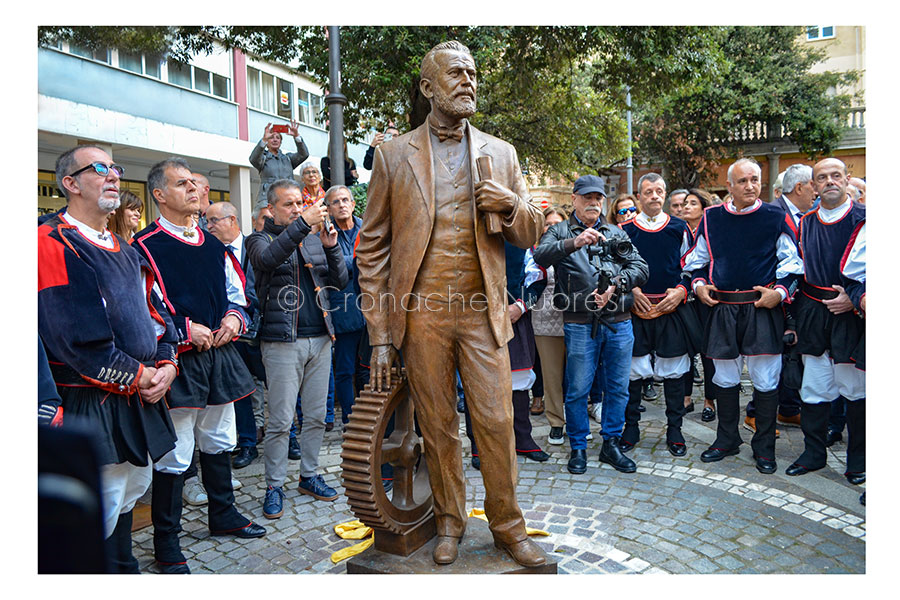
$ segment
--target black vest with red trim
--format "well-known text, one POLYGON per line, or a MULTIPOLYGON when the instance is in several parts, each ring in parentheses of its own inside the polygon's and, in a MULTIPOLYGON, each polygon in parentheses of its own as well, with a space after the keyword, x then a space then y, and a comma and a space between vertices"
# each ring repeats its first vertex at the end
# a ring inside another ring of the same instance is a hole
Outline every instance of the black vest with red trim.
POLYGON ((849 211, 837 221, 830 223, 823 222, 819 217, 819 207, 804 215, 800 225, 800 250, 804 268, 804 278, 807 283, 818 287, 829 288, 834 285, 846 285, 846 279, 841 274, 841 260, 855 230, 866 218, 866 210, 864 205, 854 202, 849 211))
POLYGON ((170 311, 176 316, 188 318, 213 330, 218 329, 222 319, 229 308, 229 301, 227 297, 225 270, 226 247, 215 237, 199 228, 195 229, 203 243, 196 245, 190 244, 162 228, 155 222, 134 236, 132 243, 147 259, 154 271, 170 311))
POLYGON ((682 272, 680 260, 683 240, 687 231, 689 241, 692 237, 686 222, 681 219, 667 215, 668 221, 660 230, 652 231, 641 227, 635 218, 619 226, 628 234, 641 257, 649 264, 649 279, 641 288, 645 294, 664 294, 667 289, 676 287, 680 283, 682 272))
MULTIPOLYGON (((39 235, 45 235, 61 243, 39 243, 39 325, 51 362, 75 366, 87 353, 78 351, 80 346, 87 346, 111 332, 117 350, 142 363, 153 363, 157 356, 158 339, 153 319, 149 313, 147 291, 141 281, 141 258, 135 250, 113 235, 115 247, 108 249, 93 243, 73 226, 65 224, 57 217, 39 227, 39 235), (63 251, 66 241, 75 254, 63 251)), ((125 370, 121 364, 98 364, 95 369, 125 370)), ((75 369, 94 378, 99 376, 91 369, 83 367, 75 369)))
POLYGON ((778 238, 784 233, 794 240, 793 232, 786 223, 784 210, 762 202, 757 208, 747 212, 737 213, 727 209, 725 204, 709 207, 705 210, 699 233, 706 238, 710 256, 710 280, 719 290, 726 291, 751 290, 755 285, 765 286, 775 282, 778 264, 777 249, 778 238))

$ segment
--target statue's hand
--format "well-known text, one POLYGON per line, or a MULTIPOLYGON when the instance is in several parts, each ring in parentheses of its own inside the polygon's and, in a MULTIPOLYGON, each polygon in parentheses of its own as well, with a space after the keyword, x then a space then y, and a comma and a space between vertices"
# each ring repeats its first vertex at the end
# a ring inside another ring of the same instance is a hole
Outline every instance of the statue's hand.
POLYGON ((517 195, 511 190, 491 179, 486 179, 476 183, 474 189, 477 209, 483 212, 501 213, 508 215, 513 212, 517 199, 517 195))
POLYGON ((390 344, 373 346, 370 361, 370 377, 372 381, 374 391, 387 391, 391 385, 391 368, 397 359, 397 350, 390 344))

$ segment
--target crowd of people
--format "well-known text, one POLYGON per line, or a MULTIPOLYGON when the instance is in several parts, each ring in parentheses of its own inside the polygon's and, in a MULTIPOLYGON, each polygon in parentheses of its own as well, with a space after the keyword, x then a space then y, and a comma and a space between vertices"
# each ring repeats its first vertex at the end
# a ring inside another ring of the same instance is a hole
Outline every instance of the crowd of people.
MULTIPOLYGON (((161 216, 138 232, 143 205, 138 196, 118 188, 123 171, 101 147, 80 145, 57 158, 56 183, 67 199, 67 208, 39 222, 39 342, 49 367, 39 394, 39 422, 43 425, 89 422, 99 438, 105 545, 113 572, 139 572, 131 547, 132 509, 151 484, 154 557, 162 573, 190 573, 179 543, 183 503, 208 506, 207 525, 214 536, 263 537, 267 531, 234 507, 234 473, 260 459, 262 441, 266 491, 261 508, 266 520, 283 516, 290 460, 299 461, 298 490, 322 502, 334 501, 338 492, 323 480, 318 460, 325 432, 333 430, 337 411, 346 427, 357 395, 369 379, 370 348, 355 252, 363 225, 349 187, 327 184, 329 162, 306 162, 309 151, 292 122, 296 153, 281 153, 281 134, 269 126, 249 157, 262 182, 252 213, 252 235, 243 235, 237 211, 229 202, 209 203, 209 181, 179 157, 152 166, 146 187, 161 216)), ((865 185, 834 158, 788 168, 779 179, 773 204, 762 201, 761 168, 753 159, 739 159, 728 168, 726 198, 696 188, 671 191, 662 176, 651 172, 638 179, 636 193, 607 198, 604 178, 585 174, 573 183, 571 215, 557 205, 544 210, 544 236, 528 251, 505 243, 507 311, 514 336, 509 344, 515 451, 527 460, 546 461, 550 456, 532 436, 532 417, 546 413, 550 445, 569 444, 568 472, 586 473, 592 419, 600 423, 600 461, 625 474, 637 471, 628 453, 641 442, 642 401, 656 398, 655 382, 661 382, 666 416, 665 445, 674 458, 692 452, 682 432, 683 417, 694 410, 692 386, 703 384, 702 421, 717 421, 717 439, 699 457, 709 463, 740 453, 740 379, 746 366, 754 391, 742 425, 752 431, 751 451, 759 473, 775 473, 776 425, 801 426, 806 449, 785 471, 795 477, 826 466, 826 448, 848 433, 846 478, 855 485, 865 481, 865 185)), ((457 371, 458 411, 464 413, 475 468, 481 468, 478 442, 457 371)), ((371 169, 375 148, 400 134, 393 125, 375 137, 363 165, 371 169)), ((355 183, 355 164, 345 159, 347 183, 355 183)), ((390 465, 382 469, 385 491, 392 487, 390 465)))

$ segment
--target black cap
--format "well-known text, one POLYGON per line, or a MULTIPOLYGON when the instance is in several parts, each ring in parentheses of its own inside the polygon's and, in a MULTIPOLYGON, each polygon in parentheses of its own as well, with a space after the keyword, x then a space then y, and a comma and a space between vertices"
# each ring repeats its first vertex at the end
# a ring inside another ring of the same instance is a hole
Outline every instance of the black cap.
POLYGON ((574 182, 573 193, 578 194, 583 196, 589 193, 597 192, 606 197, 605 187, 605 183, 602 177, 594 175, 585 175, 580 177, 574 182))

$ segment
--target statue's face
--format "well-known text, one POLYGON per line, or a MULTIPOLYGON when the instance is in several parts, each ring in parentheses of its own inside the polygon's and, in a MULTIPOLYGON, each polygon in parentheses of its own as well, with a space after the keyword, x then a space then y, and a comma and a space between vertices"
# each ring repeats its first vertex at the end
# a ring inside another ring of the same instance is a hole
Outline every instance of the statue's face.
POLYGON ((438 67, 430 88, 433 93, 433 105, 443 113, 451 117, 458 119, 469 117, 475 113, 476 107, 476 96, 477 84, 475 63, 470 55, 459 52, 446 50, 436 53, 434 58, 438 67))

